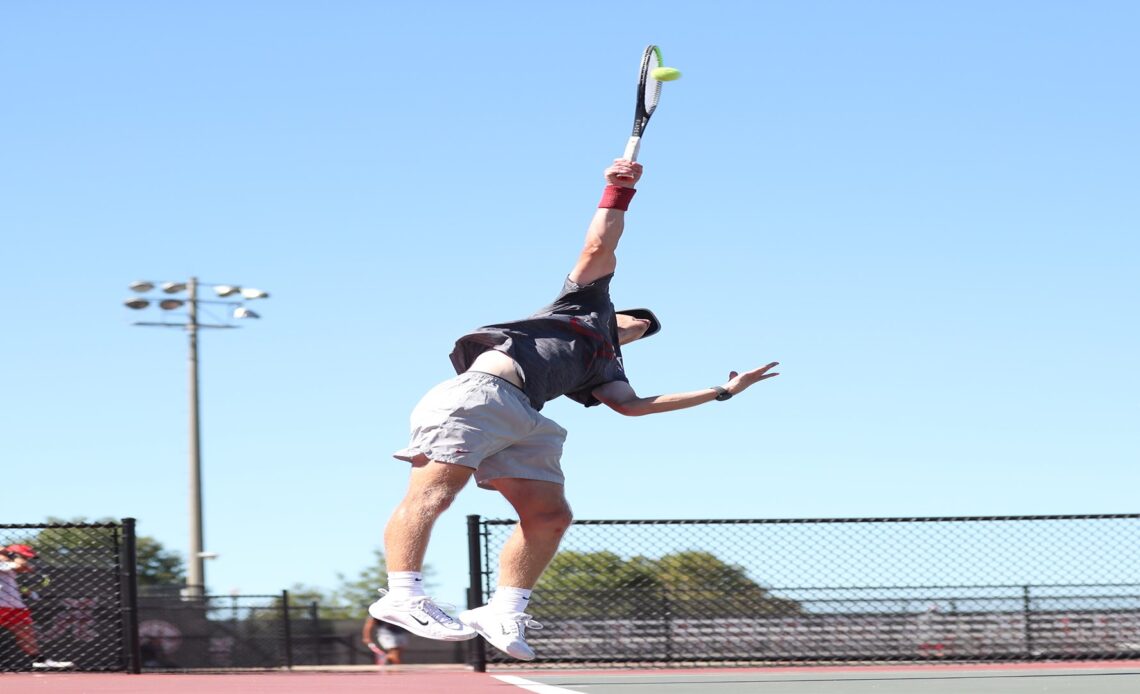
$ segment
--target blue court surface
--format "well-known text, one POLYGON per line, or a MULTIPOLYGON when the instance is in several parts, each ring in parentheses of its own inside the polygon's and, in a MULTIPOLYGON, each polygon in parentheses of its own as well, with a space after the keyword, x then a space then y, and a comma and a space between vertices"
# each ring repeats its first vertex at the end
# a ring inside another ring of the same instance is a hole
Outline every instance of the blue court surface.
POLYGON ((887 667, 826 667, 731 670, 603 671, 572 673, 529 672, 516 674, 492 674, 499 681, 536 694, 677 694, 754 692, 768 694, 1024 694, 1044 692, 1051 694, 1140 694, 1140 662, 1096 663, 887 667))

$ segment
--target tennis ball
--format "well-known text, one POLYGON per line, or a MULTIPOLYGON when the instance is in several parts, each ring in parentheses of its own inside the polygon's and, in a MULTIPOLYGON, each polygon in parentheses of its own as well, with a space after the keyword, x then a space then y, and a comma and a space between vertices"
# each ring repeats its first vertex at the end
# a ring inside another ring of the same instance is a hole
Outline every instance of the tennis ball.
POLYGON ((669 67, 660 67, 652 70, 651 75, 652 78, 659 81, 673 81, 679 79, 681 76, 681 72, 675 68, 669 67))

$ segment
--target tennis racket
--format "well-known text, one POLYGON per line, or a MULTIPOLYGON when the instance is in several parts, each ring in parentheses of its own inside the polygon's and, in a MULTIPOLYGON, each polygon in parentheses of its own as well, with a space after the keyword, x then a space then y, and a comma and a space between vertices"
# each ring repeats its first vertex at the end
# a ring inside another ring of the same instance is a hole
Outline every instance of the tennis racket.
POLYGON ((662 87, 662 82, 653 78, 651 73, 655 69, 664 66, 660 50, 656 45, 648 45, 645 50, 642 57, 640 68, 634 121, 631 136, 627 143, 622 159, 636 162, 641 140, 650 119, 658 104, 662 87))
POLYGON ((375 661, 375 665, 387 665, 387 655, 385 651, 380 648, 376 643, 369 643, 368 646, 370 650, 374 653, 375 661))

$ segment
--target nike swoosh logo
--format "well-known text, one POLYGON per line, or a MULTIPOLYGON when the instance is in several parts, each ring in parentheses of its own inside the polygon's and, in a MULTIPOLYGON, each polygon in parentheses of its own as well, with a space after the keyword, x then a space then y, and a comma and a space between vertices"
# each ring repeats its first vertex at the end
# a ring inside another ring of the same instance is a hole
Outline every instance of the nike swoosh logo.
POLYGON ((423 626, 426 626, 430 623, 427 621, 421 620, 413 614, 412 617, 415 621, 423 626))

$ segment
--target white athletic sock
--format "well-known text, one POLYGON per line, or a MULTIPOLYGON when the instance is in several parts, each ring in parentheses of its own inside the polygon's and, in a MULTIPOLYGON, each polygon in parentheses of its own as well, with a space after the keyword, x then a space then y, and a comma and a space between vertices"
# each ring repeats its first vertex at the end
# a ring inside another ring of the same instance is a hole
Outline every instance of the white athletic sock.
POLYGON ((401 572, 388 572, 387 576, 389 593, 398 598, 409 598, 418 597, 426 595, 423 585, 422 576, 422 572, 414 571, 405 571, 401 572))
POLYGON ((496 612, 522 613, 526 611, 532 590, 513 587, 498 586, 488 605, 496 612))

